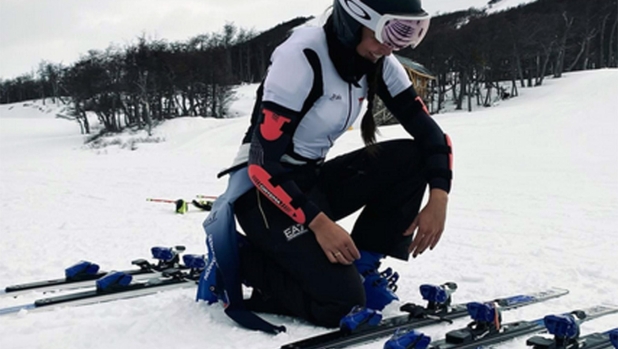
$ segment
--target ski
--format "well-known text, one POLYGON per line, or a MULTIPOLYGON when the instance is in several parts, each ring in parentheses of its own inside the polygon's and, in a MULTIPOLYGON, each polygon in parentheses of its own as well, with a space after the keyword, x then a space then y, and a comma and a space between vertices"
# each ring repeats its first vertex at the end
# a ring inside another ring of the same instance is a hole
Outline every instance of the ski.
POLYGON ((92 304, 121 299, 134 298, 173 289, 192 287, 196 285, 201 273, 205 266, 204 255, 183 255, 184 266, 187 270, 173 268, 162 271, 160 276, 145 280, 134 281, 132 275, 123 272, 113 271, 96 280, 96 289, 53 297, 38 299, 31 303, 4 308, 0 308, 0 316, 19 312, 23 310, 33 311, 38 310, 51 309, 62 306, 74 306, 92 304))
POLYGON ((538 333, 548 332, 557 336, 553 344, 557 343, 561 346, 551 346, 552 343, 538 340, 538 344, 546 344, 550 346, 536 348, 573 349, 581 348, 576 346, 565 346, 576 343, 579 336, 579 325, 584 322, 611 314, 618 313, 618 307, 611 305, 600 305, 559 315, 548 315, 543 318, 527 321, 518 321, 505 324, 501 324, 500 308, 490 303, 468 303, 468 312, 473 320, 467 327, 447 332, 445 338, 429 343, 429 337, 415 331, 399 331, 385 344, 384 349, 397 349, 410 348, 409 343, 414 343, 413 349, 477 349, 488 348, 499 343, 522 336, 538 333))
POLYGON ((598 332, 575 338, 569 341, 565 341, 559 333, 558 334, 554 333, 554 338, 548 338, 539 336, 535 336, 527 340, 526 344, 534 349, 607 349, 618 348, 618 328, 617 328, 601 333, 598 332))
MULTIPOLYGON (((32 292, 56 292, 91 287, 95 287, 95 281, 108 273, 100 270, 97 264, 87 261, 81 261, 65 269, 65 277, 63 278, 32 282, 8 286, 0 291, 0 298, 5 297, 16 297, 25 293, 32 292)), ((133 275, 135 280, 152 277, 155 274, 167 269, 174 268, 184 268, 180 263, 180 254, 185 250, 185 246, 176 246, 171 248, 163 247, 151 247, 152 258, 158 261, 154 264, 144 259, 133 260, 131 263, 139 268, 121 271, 127 274, 133 275)))
MULTIPOLYGON (((420 293, 428 305, 424 306, 408 303, 402 306, 400 310, 408 314, 383 319, 376 325, 367 324, 351 330, 342 326, 339 330, 312 337, 282 346, 281 349, 305 349, 328 348, 340 348, 379 339, 391 335, 394 330, 400 329, 404 330, 431 325, 441 322, 452 322, 452 320, 468 316, 466 304, 452 304, 452 293, 458 288, 455 283, 450 282, 439 286, 433 285, 420 285, 420 293)), ((540 292, 525 294, 491 300, 505 310, 512 309, 567 295, 569 290, 554 288, 540 292)))

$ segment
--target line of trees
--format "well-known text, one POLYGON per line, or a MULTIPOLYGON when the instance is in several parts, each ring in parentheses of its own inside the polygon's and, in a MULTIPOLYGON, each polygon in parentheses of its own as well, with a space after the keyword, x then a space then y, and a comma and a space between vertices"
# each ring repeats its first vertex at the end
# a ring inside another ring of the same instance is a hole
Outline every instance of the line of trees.
POLYGON ((69 67, 42 61, 35 74, 26 74, 15 79, 0 82, 0 103, 12 103, 32 99, 49 99, 68 104, 70 116, 80 123, 83 133, 91 133, 86 112, 95 113, 105 132, 117 132, 127 127, 149 129, 157 122, 179 116, 197 116, 221 118, 226 116, 228 106, 233 97, 233 86, 243 82, 259 81, 268 66, 270 54, 285 38, 290 29, 305 22, 311 18, 297 18, 260 34, 239 28, 232 24, 226 24, 221 33, 197 36, 185 42, 171 43, 161 40, 148 40, 142 36, 135 44, 124 47, 111 46, 104 51, 90 51, 69 67))
MULTIPOLYGON (((433 110, 440 110, 449 98, 456 103, 457 109, 472 108, 473 103, 488 106, 496 95, 503 98, 517 96, 519 87, 529 87, 541 85, 546 76, 560 77, 564 72, 611 67, 618 67, 618 5, 616 0, 538 0, 526 5, 490 15, 483 11, 471 9, 433 18, 430 29, 423 43, 416 50, 406 50, 402 54, 423 64, 437 76, 434 94, 438 107, 433 110), (505 88, 497 82, 511 81, 510 88, 505 88)), ((495 4, 501 0, 491 0, 495 4)))
MULTIPOLYGON (((72 107, 72 116, 82 123, 84 132, 90 132, 85 112, 95 112, 106 131, 117 131, 127 127, 149 128, 157 121, 178 116, 198 116, 225 117, 227 105, 232 97, 232 85, 260 82, 267 67, 271 53, 288 35, 291 29, 312 19, 300 17, 259 34, 227 24, 221 33, 201 35, 181 43, 141 39, 135 44, 124 48, 111 47, 104 51, 91 51, 69 68, 42 62, 38 73, 0 82, 0 103, 12 103, 29 99, 44 98, 59 99, 72 107)), ((547 76, 559 77, 565 72, 618 66, 618 0, 538 0, 531 3, 490 15, 484 11, 472 9, 433 17, 429 33, 421 46, 415 50, 407 49, 397 53, 421 63, 438 77, 431 96, 438 104, 432 109, 439 112, 448 100, 454 101, 458 109, 472 109, 472 104, 489 106, 495 98, 517 97, 519 88, 539 86, 547 76), (504 81, 510 81, 509 87, 504 86, 504 81)), ((489 5, 495 5, 502 0, 491 0, 489 5)))

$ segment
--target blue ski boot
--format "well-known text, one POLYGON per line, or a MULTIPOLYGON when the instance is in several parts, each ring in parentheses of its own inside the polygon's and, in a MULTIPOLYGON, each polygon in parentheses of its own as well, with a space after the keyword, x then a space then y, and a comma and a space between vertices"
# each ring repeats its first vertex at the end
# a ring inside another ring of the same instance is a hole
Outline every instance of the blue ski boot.
POLYGON ((380 259, 385 257, 379 253, 364 251, 360 251, 361 258, 355 261, 354 263, 359 273, 362 277, 366 295, 366 307, 372 309, 379 310, 383 310, 383 308, 394 300, 399 300, 395 293, 397 287, 396 283, 399 277, 398 273, 393 272, 391 268, 388 268, 382 272, 377 271, 380 265, 380 259))
POLYGON ((206 301, 210 305, 221 300, 225 305, 229 303, 226 298, 225 293, 222 286, 223 282, 222 278, 218 269, 216 258, 214 256, 211 237, 209 235, 208 240, 208 245, 207 264, 200 277, 196 299, 197 301, 202 300, 206 301))

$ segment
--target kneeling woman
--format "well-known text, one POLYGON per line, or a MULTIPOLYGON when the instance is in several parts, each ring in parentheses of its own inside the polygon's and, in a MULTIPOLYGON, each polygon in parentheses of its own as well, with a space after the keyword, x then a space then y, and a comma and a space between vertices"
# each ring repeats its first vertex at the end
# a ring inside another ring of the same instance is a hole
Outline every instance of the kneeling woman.
POLYGON ((393 50, 418 45, 429 27, 429 16, 422 10, 420 0, 335 0, 332 13, 323 28, 300 28, 274 51, 266 77, 259 89, 250 125, 233 168, 228 189, 217 201, 204 225, 208 238, 210 263, 201 280, 197 298, 212 301, 223 299, 229 315, 246 327, 272 330, 247 312, 254 311, 298 316, 318 325, 333 327, 356 305, 379 310, 396 298, 392 285, 396 278, 384 279, 377 270, 384 256, 406 260, 436 246, 444 229, 448 194, 451 180, 451 151, 449 139, 429 115, 402 66, 392 54, 393 50), (376 94, 415 140, 395 140, 376 143, 372 108, 376 94), (366 99, 369 104, 361 125, 365 148, 326 161, 326 156, 334 141, 354 123, 366 99), (350 234, 335 222, 360 209, 361 213, 350 234), (251 298, 243 301, 238 286, 241 281, 254 287, 251 298), (247 237, 236 236, 234 214, 247 237), (428 202, 421 211, 420 207, 427 185, 430 189, 428 202))

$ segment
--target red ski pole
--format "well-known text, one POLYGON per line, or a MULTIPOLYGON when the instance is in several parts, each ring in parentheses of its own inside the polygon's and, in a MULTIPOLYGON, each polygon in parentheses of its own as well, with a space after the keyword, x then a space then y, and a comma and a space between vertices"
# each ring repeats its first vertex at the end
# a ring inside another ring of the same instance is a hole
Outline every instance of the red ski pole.
POLYGON ((175 203, 179 200, 160 199, 154 198, 147 198, 146 200, 150 202, 154 202, 169 203, 175 203))

